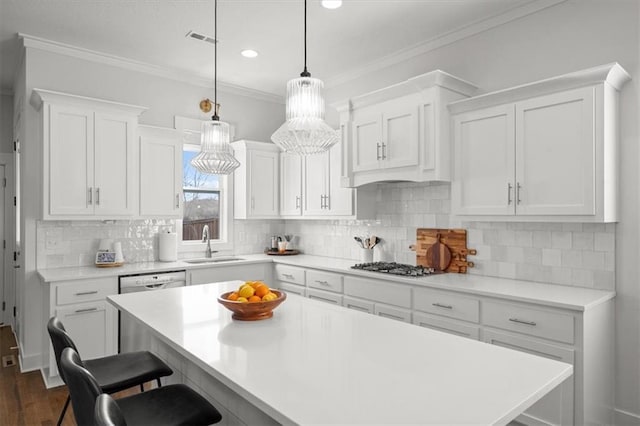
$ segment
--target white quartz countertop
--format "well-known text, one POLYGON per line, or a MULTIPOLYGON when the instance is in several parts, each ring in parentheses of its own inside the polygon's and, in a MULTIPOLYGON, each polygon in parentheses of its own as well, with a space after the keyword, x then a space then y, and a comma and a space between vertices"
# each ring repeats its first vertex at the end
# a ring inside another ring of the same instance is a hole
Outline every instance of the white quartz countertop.
POLYGON ((491 297, 501 298, 539 304, 578 311, 584 311, 615 297, 615 292, 580 287, 576 287, 466 274, 447 273, 420 277, 407 277, 350 269, 357 262, 353 260, 307 255, 285 256, 274 256, 262 254, 236 255, 244 260, 214 263, 192 264, 183 261, 171 262, 155 262, 128 264, 117 268, 76 267, 46 269, 38 270, 43 282, 51 282, 94 278, 176 270, 219 267, 244 264, 272 262, 305 268, 312 268, 374 279, 491 297))
POLYGON ((136 317, 158 337, 206 372, 229 387, 277 421, 286 424, 506 424, 572 374, 572 365, 491 345, 293 295, 278 307, 271 319, 252 322, 232 321, 231 312, 215 301, 221 293, 236 288, 240 282, 233 281, 139 293, 108 296, 110 303, 136 317))

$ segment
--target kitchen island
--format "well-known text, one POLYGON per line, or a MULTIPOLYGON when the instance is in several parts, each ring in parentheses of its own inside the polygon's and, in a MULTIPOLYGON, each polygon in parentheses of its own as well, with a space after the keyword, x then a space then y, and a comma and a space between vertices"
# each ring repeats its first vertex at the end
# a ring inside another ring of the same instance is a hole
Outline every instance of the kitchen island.
POLYGON ((156 341, 149 349, 170 349, 165 357, 177 371, 175 379, 195 387, 220 408, 228 423, 341 424, 506 424, 572 375, 572 365, 355 311, 292 295, 278 308, 271 319, 253 322, 233 321, 230 312, 216 301, 219 294, 239 287, 239 280, 150 292, 109 296, 108 301, 140 322, 156 341))

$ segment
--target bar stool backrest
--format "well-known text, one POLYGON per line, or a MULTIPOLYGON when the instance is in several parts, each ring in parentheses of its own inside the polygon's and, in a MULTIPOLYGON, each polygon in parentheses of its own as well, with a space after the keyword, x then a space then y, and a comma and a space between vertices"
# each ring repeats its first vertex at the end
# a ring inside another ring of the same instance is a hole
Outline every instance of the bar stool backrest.
POLYGON ((61 370, 66 378, 66 382, 70 396, 76 421, 79 426, 90 425, 94 425, 94 412, 96 401, 102 391, 97 381, 93 376, 82 364, 80 357, 74 349, 69 347, 63 350, 60 361, 61 366, 61 370))
MULTIPOLYGON (((63 371, 60 364, 60 361, 62 353, 65 348, 72 348, 78 355, 78 351, 73 341, 66 331, 64 326, 58 318, 54 316, 47 322, 47 328, 54 351, 56 363, 61 377, 65 383, 67 382, 63 371)), ((79 364, 83 365, 81 360, 79 364)))

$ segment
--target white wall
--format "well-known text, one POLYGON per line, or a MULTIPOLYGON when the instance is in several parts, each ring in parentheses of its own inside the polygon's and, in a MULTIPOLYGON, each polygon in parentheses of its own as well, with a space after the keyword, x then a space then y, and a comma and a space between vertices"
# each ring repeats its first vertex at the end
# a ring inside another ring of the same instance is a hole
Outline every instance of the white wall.
MULTIPOLYGON (((621 220, 616 226, 616 322, 616 405, 619 422, 640 423, 640 285, 638 281, 640 260, 638 217, 639 184, 638 167, 639 160, 638 131, 640 71, 638 67, 640 14, 637 0, 570 0, 534 14, 443 47, 339 86, 329 88, 325 92, 329 103, 380 88, 434 69, 441 69, 478 85, 484 93, 611 62, 619 62, 631 75, 633 80, 624 87, 621 96, 621 162, 620 166, 621 220), (636 417, 627 416, 624 411, 636 417)), ((333 112, 327 116, 336 121, 337 115, 333 112)))
POLYGON ((13 153, 13 147, 12 143, 13 139, 13 95, 0 94, 0 153, 13 153))

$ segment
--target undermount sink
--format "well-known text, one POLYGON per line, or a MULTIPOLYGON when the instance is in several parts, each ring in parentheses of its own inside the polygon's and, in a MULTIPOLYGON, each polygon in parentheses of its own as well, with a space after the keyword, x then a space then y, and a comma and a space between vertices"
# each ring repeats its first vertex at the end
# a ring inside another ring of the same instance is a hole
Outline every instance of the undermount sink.
POLYGON ((186 263, 194 264, 211 263, 234 261, 244 260, 243 258, 233 257, 216 257, 214 258, 202 258, 186 259, 182 260, 186 263))

